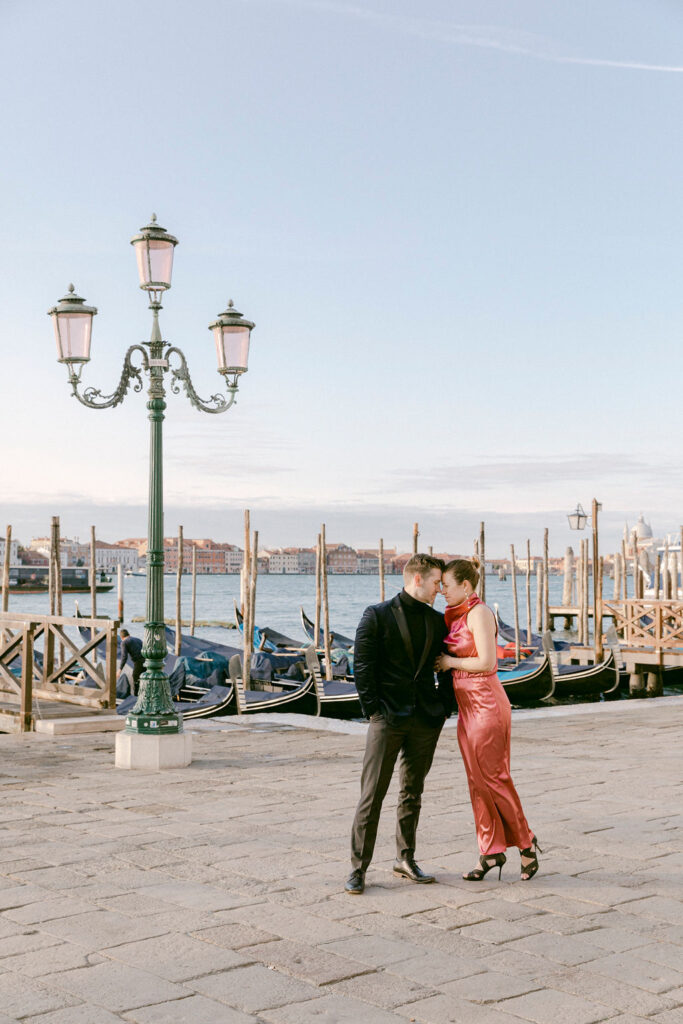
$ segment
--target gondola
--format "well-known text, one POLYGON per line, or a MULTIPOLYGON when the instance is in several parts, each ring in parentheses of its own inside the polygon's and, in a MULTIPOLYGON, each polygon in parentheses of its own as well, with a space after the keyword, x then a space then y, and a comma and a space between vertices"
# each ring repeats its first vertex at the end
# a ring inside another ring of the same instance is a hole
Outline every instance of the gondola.
POLYGON ((355 683, 352 678, 327 680, 323 679, 319 659, 315 648, 312 644, 305 650, 306 664, 307 668, 313 677, 318 692, 321 708, 320 714, 325 717, 338 718, 350 718, 362 716, 363 712, 355 683))
MULTIPOLYGON (((330 632, 330 642, 333 647, 349 650, 354 646, 355 640, 337 632, 330 632)), ((315 638, 315 623, 309 619, 302 606, 300 612, 303 629, 307 637, 311 642, 316 643, 315 638)), ((324 630, 321 628, 316 646, 320 648, 324 643, 324 630)))
MULTIPOLYGON (((557 698, 574 697, 598 697, 602 694, 608 695, 616 692, 619 686, 619 671, 616 664, 614 652, 611 648, 606 656, 600 663, 587 665, 559 665, 551 663, 555 687, 553 696, 557 698)), ((550 657, 553 641, 547 633, 543 640, 544 648, 550 657)))
POLYGON ((505 690, 511 704, 521 706, 539 702, 552 696, 554 692, 554 680, 548 653, 544 652, 540 660, 533 659, 511 668, 498 667, 498 677, 505 690))
MULTIPOLYGON (((512 626, 500 618, 497 605, 494 605, 494 613, 498 628, 498 637, 506 644, 515 643, 515 631, 514 626, 512 626)), ((536 651, 541 651, 543 644, 543 638, 541 634, 532 632, 530 644, 526 641, 527 634, 526 629, 520 628, 519 634, 520 640, 520 644, 522 648, 530 648, 536 651)), ((568 641, 552 639, 554 650, 568 650, 571 646, 568 641)))
MULTIPOLYGON (((309 673, 302 682, 296 683, 287 688, 274 691, 266 691, 246 689, 243 684, 243 663, 240 654, 231 657, 229 664, 230 679, 235 692, 235 713, 244 714, 254 714, 264 712, 274 712, 320 716, 320 700, 313 675, 309 673)), ((277 679, 277 683, 282 686, 288 681, 277 679)))
MULTIPOLYGON (((254 626, 254 648, 261 651, 272 652, 280 650, 291 650, 300 651, 303 647, 302 642, 289 637, 270 627, 264 627, 254 626)), ((236 626, 243 636, 244 630, 243 616, 235 600, 234 605, 236 626)))

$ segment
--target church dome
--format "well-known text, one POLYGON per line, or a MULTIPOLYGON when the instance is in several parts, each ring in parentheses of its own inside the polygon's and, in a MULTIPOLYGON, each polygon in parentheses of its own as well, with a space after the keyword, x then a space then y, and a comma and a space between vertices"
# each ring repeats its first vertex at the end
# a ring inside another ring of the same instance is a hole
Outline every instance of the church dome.
POLYGON ((645 522, 642 512, 636 526, 636 533, 639 540, 647 539, 651 539, 653 536, 652 528, 649 524, 645 522))

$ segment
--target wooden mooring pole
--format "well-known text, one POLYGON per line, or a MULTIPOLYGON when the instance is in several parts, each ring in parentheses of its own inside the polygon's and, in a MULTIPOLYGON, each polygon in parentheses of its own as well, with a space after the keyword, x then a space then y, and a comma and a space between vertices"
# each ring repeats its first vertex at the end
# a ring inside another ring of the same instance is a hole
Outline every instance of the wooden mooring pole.
POLYGON ((175 608, 176 612, 175 639, 175 654, 178 658, 181 652, 182 638, 181 590, 183 566, 184 550, 183 527, 178 526, 177 555, 176 596, 176 603, 175 608))
MULTIPOLYGON (((563 607, 570 607, 572 602, 573 576, 573 569, 574 555, 572 547, 568 546, 565 553, 564 566, 562 603, 563 607)), ((565 617, 564 624, 564 629, 569 630, 572 626, 572 621, 570 617, 565 617)))
POLYGON ((543 563, 543 632, 547 631, 550 627, 549 608, 549 531, 546 527, 544 530, 543 563))
MULTIPOLYGON (((89 575, 91 602, 91 618, 97 617, 97 580, 96 576, 97 572, 96 559, 96 527, 92 525, 90 531, 90 571, 89 575)), ((93 661, 97 663, 97 649, 93 649, 93 661)), ((91 629, 91 639, 94 639, 96 634, 95 629, 91 629)), ((52 610, 50 614, 55 614, 52 610)))
POLYGON ((327 681, 331 681, 333 677, 332 669, 329 616, 328 574, 327 567, 326 530, 324 522, 321 527, 321 560, 322 582, 323 614, 324 646, 325 672, 325 677, 327 681))
POLYGON ((539 559, 536 568, 536 630, 541 633, 543 626, 543 562, 539 559))
POLYGON ((123 565, 119 562, 117 565, 117 618, 122 624, 124 620, 124 582, 123 565))
POLYGON ((519 617, 516 572, 516 563, 514 545, 511 545, 511 570, 513 601, 514 617, 515 639, 515 660, 518 665, 520 659, 520 640, 519 617))
POLYGON ((246 610, 248 589, 248 583, 250 572, 251 563, 250 552, 250 511, 245 508, 244 515, 244 547, 243 564, 241 584, 240 609, 243 616, 246 614, 246 610))
POLYGON ((413 545, 412 549, 414 555, 418 552, 419 526, 419 523, 414 523, 413 528, 413 545))
POLYGON ((196 620, 196 595, 197 573, 197 552, 196 543, 192 543, 192 577, 191 600, 190 635, 195 636, 196 620))
POLYGON ((526 630, 527 636, 526 640, 528 646, 531 644, 532 623, 531 616, 531 561, 530 540, 527 538, 526 545, 526 630))
POLYGON ((322 597, 322 540, 320 532, 317 536, 316 557, 316 588, 315 607, 314 630, 314 645, 317 650, 320 646, 321 613, 322 597))
MULTIPOLYGON (((6 534, 4 556, 2 591, 2 611, 7 612, 9 608, 9 598, 10 566, 11 562, 10 557, 11 548, 12 528, 11 524, 6 526, 6 534)), ((10 635, 3 630, 0 634, 0 638, 4 644, 4 640, 10 635)))
POLYGON ((485 521, 480 521, 479 544, 479 556, 481 564, 480 573, 480 597, 483 602, 486 598, 486 565, 485 542, 485 521))
POLYGON ((379 543, 378 559, 379 561, 379 579, 380 601, 385 601, 385 584, 384 561, 384 551, 383 538, 380 538, 379 543))

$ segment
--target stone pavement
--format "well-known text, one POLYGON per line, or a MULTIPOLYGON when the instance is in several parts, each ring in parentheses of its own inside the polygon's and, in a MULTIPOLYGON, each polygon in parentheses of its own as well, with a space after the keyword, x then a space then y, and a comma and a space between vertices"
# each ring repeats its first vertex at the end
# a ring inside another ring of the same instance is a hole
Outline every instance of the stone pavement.
POLYGON ((415 1021, 424 1024, 562 1024, 683 1022, 683 810, 681 806, 683 700, 675 698, 515 715, 513 722, 513 773, 530 821, 544 849, 539 876, 526 883, 519 880, 519 857, 511 850, 501 880, 468 885, 460 877, 476 860, 472 818, 454 728, 445 729, 426 788, 418 861, 438 873, 439 885, 419 886, 392 876, 394 787, 389 792, 365 895, 352 898, 341 891, 348 872, 348 836, 357 794, 365 729, 354 725, 346 732, 294 728, 272 720, 211 723, 196 732, 193 766, 162 773, 124 772, 113 768, 114 735, 68 737, 0 736, 0 1024, 19 1021, 35 1024, 315 1024, 384 1024, 415 1021))

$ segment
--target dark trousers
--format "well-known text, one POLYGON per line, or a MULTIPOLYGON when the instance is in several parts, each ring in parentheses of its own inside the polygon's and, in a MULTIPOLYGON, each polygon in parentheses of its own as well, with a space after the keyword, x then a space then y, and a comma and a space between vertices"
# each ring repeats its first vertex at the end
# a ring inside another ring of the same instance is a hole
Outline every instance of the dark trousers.
POLYGON ((414 855, 416 833, 419 819, 424 782, 432 763, 434 753, 443 724, 430 726, 414 716, 399 725, 392 726, 382 717, 377 715, 370 719, 361 779, 361 797, 356 811, 352 829, 351 858, 352 868, 366 870, 373 855, 382 804, 391 780, 397 758, 400 753, 399 770, 400 788, 397 811, 396 834, 396 851, 398 859, 414 855))
POLYGON ((134 695, 138 695, 139 691, 139 681, 141 676, 144 671, 144 661, 135 661, 133 664, 132 691, 134 695))

